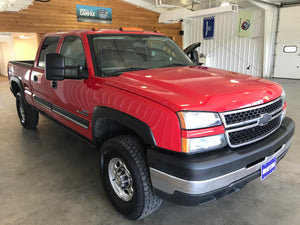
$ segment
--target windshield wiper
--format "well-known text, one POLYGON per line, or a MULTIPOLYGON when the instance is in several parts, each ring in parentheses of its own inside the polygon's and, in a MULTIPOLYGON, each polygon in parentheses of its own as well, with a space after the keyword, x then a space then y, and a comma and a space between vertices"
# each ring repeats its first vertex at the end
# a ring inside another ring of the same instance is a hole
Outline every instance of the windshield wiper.
POLYGON ((127 67, 129 68, 124 68, 117 70, 107 73, 107 76, 118 76, 125 72, 133 71, 144 70, 150 69, 151 68, 137 67, 127 67))
POLYGON ((179 63, 170 63, 172 64, 168 64, 161 67, 162 68, 171 67, 184 66, 189 66, 187 64, 179 63))
POLYGON ((146 70, 150 68, 138 67, 127 67, 129 68, 124 68, 113 72, 124 72, 133 71, 142 70, 146 70))
POLYGON ((150 68, 138 67, 131 67, 127 69, 129 69, 129 71, 142 70, 146 70, 150 68))

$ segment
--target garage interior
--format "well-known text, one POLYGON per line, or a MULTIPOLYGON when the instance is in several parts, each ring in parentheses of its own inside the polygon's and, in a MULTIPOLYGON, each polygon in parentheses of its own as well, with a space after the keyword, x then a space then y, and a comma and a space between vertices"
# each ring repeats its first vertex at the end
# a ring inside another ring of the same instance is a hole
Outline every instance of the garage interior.
POLYGON ((293 139, 293 143, 288 153, 270 177, 263 181, 256 179, 240 191, 213 202, 194 207, 179 206, 164 200, 160 209, 141 221, 133 222, 122 217, 112 206, 101 184, 97 162, 97 152, 93 147, 42 115, 37 129, 31 130, 23 129, 18 120, 14 97, 10 91, 7 76, 7 62, 11 60, 33 60, 40 41, 44 34, 54 32, 77 29, 89 29, 94 27, 119 29, 121 27, 137 27, 152 31, 157 30, 173 39, 182 49, 195 42, 202 42, 198 52, 206 66, 223 69, 269 79, 282 85, 286 91, 287 101, 287 116, 292 117, 297 126, 300 122, 299 109, 300 63, 299 59, 300 49, 299 31, 297 27, 300 22, 300 2, 291 0, 256 0, 252 1, 240 0, 229 1, 213 0, 209 1, 183 0, 74 0, 53 0, 44 2, 27 0, 0 1, 0 169, 0 224, 156 224, 265 224, 299 224, 300 218, 300 154, 297 148, 300 144, 299 132, 297 128, 293 139), (112 24, 100 23, 78 22, 76 16, 76 4, 112 8, 112 24), (252 34, 248 37, 237 37, 237 22, 239 11, 252 11, 252 34), (213 38, 203 39, 204 18, 215 17, 215 28, 213 38), (285 52, 284 48, 292 46, 291 52, 285 52))

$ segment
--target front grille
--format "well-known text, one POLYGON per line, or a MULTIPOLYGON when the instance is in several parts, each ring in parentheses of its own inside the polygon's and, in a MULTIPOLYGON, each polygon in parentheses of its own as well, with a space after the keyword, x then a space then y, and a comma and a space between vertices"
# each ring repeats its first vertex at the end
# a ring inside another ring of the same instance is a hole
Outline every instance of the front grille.
POLYGON ((236 124, 234 123, 239 123, 257 118, 259 118, 261 114, 262 115, 267 113, 270 114, 277 111, 281 109, 283 105, 283 101, 282 98, 280 98, 278 99, 272 103, 265 106, 253 109, 247 110, 240 112, 233 113, 223 116, 225 117, 225 121, 227 125, 236 124))
POLYGON ((281 121, 281 117, 277 116, 276 118, 272 120, 267 124, 263 126, 258 126, 260 125, 251 128, 240 130, 233 132, 229 132, 228 134, 229 140, 231 145, 235 146, 240 145, 246 143, 252 143, 253 141, 261 139, 276 130, 280 125, 281 121))
POLYGON ((225 126, 225 130, 228 143, 230 147, 238 147, 252 143, 266 137, 279 128, 282 118, 281 114, 283 107, 284 103, 282 98, 279 98, 268 103, 253 107, 239 110, 232 111, 221 113, 221 116, 225 126), (270 119, 270 121, 267 120, 270 119))

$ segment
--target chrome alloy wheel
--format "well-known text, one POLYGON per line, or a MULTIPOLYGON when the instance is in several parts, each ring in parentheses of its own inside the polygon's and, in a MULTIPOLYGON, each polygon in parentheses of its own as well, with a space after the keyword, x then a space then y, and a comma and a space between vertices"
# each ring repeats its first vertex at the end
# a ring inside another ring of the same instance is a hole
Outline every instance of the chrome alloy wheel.
POLYGON ((119 158, 112 158, 109 163, 108 167, 108 171, 110 183, 118 197, 125 201, 129 201, 132 199, 134 191, 132 185, 132 178, 130 172, 127 168, 125 163, 119 158))

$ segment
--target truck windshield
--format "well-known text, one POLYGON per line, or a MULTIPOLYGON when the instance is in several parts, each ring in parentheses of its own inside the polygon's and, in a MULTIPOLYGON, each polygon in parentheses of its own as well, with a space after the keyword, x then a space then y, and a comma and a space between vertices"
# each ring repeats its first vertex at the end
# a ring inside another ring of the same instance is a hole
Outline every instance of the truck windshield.
POLYGON ((96 66, 97 73, 103 76, 117 76, 129 71, 144 70, 148 69, 169 67, 184 66, 189 66, 194 65, 192 62, 179 46, 175 44, 172 40, 165 36, 151 35, 92 35, 90 38, 90 42, 93 52, 94 62, 96 66))

